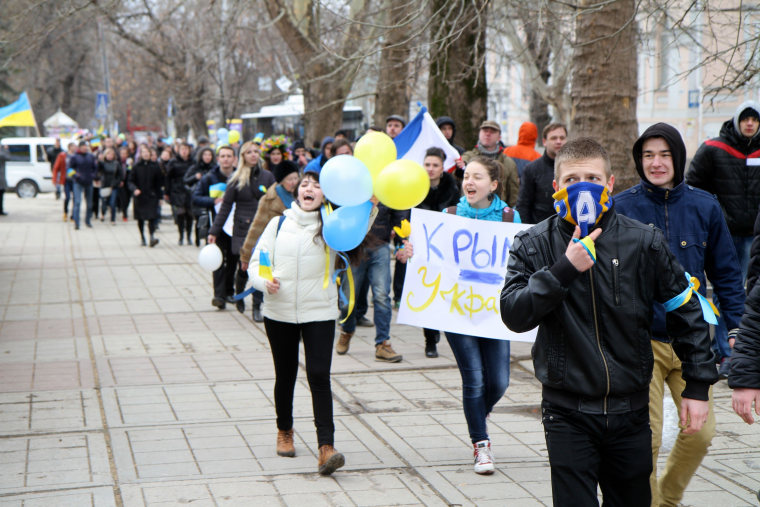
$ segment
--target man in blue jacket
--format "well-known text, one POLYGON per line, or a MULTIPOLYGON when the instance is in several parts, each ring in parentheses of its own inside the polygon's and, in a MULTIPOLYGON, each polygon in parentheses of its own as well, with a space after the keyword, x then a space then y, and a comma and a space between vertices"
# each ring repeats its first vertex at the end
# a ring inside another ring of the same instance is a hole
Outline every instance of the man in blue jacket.
POLYGON ((95 158, 90 151, 89 144, 85 141, 80 141, 78 147, 78 152, 72 157, 69 167, 76 172, 73 176, 73 208, 72 212, 74 219, 76 230, 80 229, 80 210, 82 195, 84 191, 86 199, 86 206, 85 225, 90 228, 92 227, 91 222, 93 203, 93 182, 96 176, 97 170, 97 163, 95 158))
MULTIPOLYGON (((743 309, 744 297, 742 278, 736 251, 718 201, 713 195, 684 183, 686 151, 682 138, 675 128, 665 123, 658 123, 648 128, 633 145, 633 157, 642 182, 615 197, 615 205, 619 213, 662 230, 670 248, 687 273, 698 280, 700 293, 704 296, 706 287, 705 272, 720 303, 722 315, 730 329, 738 328, 743 309)), ((670 454, 663 475, 657 481, 657 460, 662 437, 664 384, 667 383, 677 408, 680 406, 681 395, 686 385, 682 377, 681 364, 674 352, 665 322, 664 306, 655 303, 652 329, 654 368, 649 390, 649 408, 652 437, 653 472, 650 478, 653 505, 677 506, 690 480, 706 454, 715 430, 715 417, 712 406, 712 389, 710 393, 710 412, 707 421, 699 432, 689 435, 680 432, 670 454)))

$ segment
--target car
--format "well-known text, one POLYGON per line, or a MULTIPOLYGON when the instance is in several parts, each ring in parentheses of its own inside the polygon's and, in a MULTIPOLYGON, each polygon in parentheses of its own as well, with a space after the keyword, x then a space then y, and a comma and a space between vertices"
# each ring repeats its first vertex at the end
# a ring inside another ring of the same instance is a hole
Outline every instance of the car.
POLYGON ((52 179, 51 162, 47 157, 47 151, 54 146, 55 139, 48 137, 13 137, 0 140, 0 145, 5 146, 13 157, 6 164, 6 178, 8 189, 16 192, 19 197, 24 198, 34 197, 41 192, 51 192, 56 189, 52 179))

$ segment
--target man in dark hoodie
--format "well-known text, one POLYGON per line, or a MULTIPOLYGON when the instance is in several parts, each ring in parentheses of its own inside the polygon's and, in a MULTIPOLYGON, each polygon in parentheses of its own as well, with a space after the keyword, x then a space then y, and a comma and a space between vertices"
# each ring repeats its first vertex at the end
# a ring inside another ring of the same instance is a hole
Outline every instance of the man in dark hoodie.
MULTIPOLYGON (((663 230, 671 250, 687 272, 698 281, 699 292, 704 296, 706 287, 705 272, 721 305, 722 316, 732 329, 739 327, 744 301, 742 278, 735 250, 718 201, 713 195, 684 183, 683 179, 686 156, 685 146, 679 132, 671 125, 659 123, 648 128, 633 145, 633 158, 642 182, 615 197, 616 212, 663 230)), ((649 390, 649 408, 652 442, 653 473, 650 477, 653 505, 678 505, 689 482, 707 452, 715 431, 715 417, 712 406, 712 389, 710 393, 710 410, 707 421, 699 432, 689 435, 680 432, 672 449, 663 475, 657 480, 657 460, 662 438, 664 383, 668 384, 677 408, 686 384, 682 376, 681 363, 675 354, 665 321, 664 306, 655 302, 652 329, 652 348, 654 359, 654 368, 649 390)))
MULTIPOLYGON (((737 108, 734 117, 723 123, 719 137, 705 141, 696 153, 686 176, 687 183, 716 195, 721 206, 737 253, 743 278, 746 279, 750 255, 750 248, 753 237, 753 226, 760 202, 760 105, 752 101, 746 101, 737 108)), ((727 336, 727 327, 721 320, 716 328, 713 347, 721 363, 721 375, 725 378, 728 372, 729 360, 731 349, 727 336)))
POLYGON ((456 132, 456 127, 454 121, 451 117, 445 116, 440 116, 436 121, 437 125, 451 146, 461 155, 465 152, 464 148, 456 144, 455 143, 454 139, 456 132))

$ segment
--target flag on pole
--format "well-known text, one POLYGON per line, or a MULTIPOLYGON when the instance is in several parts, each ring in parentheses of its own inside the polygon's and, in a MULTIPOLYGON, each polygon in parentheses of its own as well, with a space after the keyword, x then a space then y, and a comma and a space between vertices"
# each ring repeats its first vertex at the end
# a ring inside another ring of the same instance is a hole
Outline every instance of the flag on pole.
POLYGON ((452 172, 456 166, 455 161, 461 157, 455 148, 451 146, 425 107, 422 107, 418 113, 409 123, 394 139, 397 151, 397 159, 413 160, 424 166, 425 151, 429 148, 434 147, 440 148, 445 152, 444 169, 448 172, 452 172))
POLYGON ((269 281, 273 281, 273 275, 271 263, 269 253, 265 250, 260 251, 259 266, 259 276, 269 281))
POLYGON ((36 128, 36 124, 30 103, 26 92, 22 92, 18 100, 4 107, 0 108, 0 127, 13 126, 18 126, 20 127, 27 126, 36 128))

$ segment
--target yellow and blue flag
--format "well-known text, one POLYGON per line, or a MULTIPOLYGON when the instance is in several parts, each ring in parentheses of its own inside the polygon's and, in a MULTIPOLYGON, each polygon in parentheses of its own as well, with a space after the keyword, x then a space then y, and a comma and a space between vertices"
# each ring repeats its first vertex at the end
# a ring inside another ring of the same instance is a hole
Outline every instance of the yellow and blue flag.
POLYGON ((223 197, 226 189, 226 183, 218 183, 216 184, 210 185, 209 190, 209 197, 214 198, 218 198, 223 197))
POLYGON ((13 126, 23 126, 36 127, 36 123, 34 118, 29 100, 26 92, 22 92, 18 100, 4 107, 0 108, 0 127, 13 126))
POLYGON ((270 258, 268 252, 261 250, 259 258, 259 276, 269 281, 273 281, 273 276, 271 263, 270 258))

